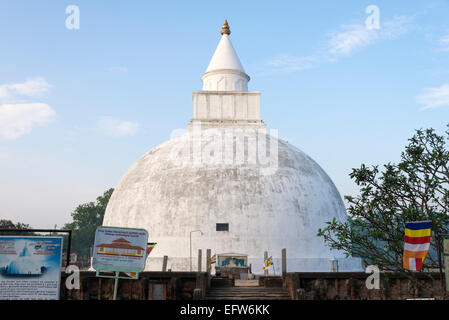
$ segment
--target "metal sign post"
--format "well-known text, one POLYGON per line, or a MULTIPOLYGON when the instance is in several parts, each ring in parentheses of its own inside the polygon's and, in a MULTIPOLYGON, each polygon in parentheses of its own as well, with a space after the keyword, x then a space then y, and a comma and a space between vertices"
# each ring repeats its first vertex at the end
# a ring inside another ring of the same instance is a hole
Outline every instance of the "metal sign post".
POLYGON ((110 275, 100 274, 100 271, 97 271, 96 274, 97 277, 106 278, 110 278, 115 279, 114 284, 113 300, 116 300, 117 298, 118 284, 118 280, 121 279, 130 280, 128 279, 138 280, 139 278, 139 273, 136 273, 136 277, 123 277, 119 276, 120 272, 118 271, 114 272, 114 275, 112 276, 110 275))

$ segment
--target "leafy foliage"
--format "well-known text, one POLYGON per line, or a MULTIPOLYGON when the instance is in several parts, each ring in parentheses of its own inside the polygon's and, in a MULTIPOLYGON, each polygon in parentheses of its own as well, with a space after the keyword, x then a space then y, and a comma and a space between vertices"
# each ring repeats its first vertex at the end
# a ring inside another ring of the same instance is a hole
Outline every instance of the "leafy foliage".
POLYGON ((90 248, 93 246, 95 237, 96 228, 102 225, 103 219, 105 213, 106 207, 114 189, 112 188, 104 192, 102 196, 97 197, 96 202, 91 202, 79 205, 72 213, 73 222, 64 225, 64 229, 68 229, 72 230, 72 236, 71 251, 83 256, 88 256, 90 253, 90 248))
MULTIPOLYGON (((431 243, 431 253, 436 251, 437 240, 435 234, 448 233, 449 223, 448 211, 449 207, 449 151, 447 147, 447 141, 449 137, 449 129, 444 136, 437 135, 433 129, 425 130, 417 130, 402 153, 400 162, 396 164, 389 163, 383 166, 382 172, 377 165, 369 168, 363 164, 358 168, 353 169, 350 176, 360 188, 360 193, 357 197, 345 196, 349 204, 348 212, 350 216, 347 222, 329 221, 324 229, 318 230, 318 235, 323 237, 326 242, 331 248, 345 251, 347 255, 360 256, 369 264, 374 264, 385 270, 403 271, 402 262, 405 223, 409 221, 432 220, 433 236, 431 243)), ((438 268, 438 256, 434 254, 428 256, 424 262, 424 268, 438 268)))
MULTIPOLYGON (((27 224, 21 223, 19 222, 15 224, 15 223, 10 220, 9 220, 4 219, 0 220, 0 229, 9 229, 13 230, 18 229, 31 229, 31 227, 27 224)), ((9 236, 18 235, 33 235, 31 234, 18 231, 16 232, 0 232, 0 235, 11 235, 9 236)))

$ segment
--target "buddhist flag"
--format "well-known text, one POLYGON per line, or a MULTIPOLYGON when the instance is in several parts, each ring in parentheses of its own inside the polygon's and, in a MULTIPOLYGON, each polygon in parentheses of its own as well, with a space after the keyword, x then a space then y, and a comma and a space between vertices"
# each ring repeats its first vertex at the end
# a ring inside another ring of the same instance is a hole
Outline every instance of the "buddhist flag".
POLYGON ((216 255, 214 254, 210 259, 210 264, 212 264, 216 263, 216 255))
POLYGON ((273 264, 272 257, 271 255, 270 257, 266 259, 263 267, 262 267, 264 271, 267 267, 268 268, 273 264))
POLYGON ((147 256, 148 256, 157 243, 147 243, 147 250, 146 252, 147 256))
POLYGON ((412 222, 406 223, 405 234, 404 250, 403 255, 403 265, 404 269, 414 271, 419 271, 421 268, 426 256, 428 253, 430 245, 431 227, 431 221, 420 221, 416 222, 412 222))
POLYGON ((126 276, 127 274, 130 278, 134 278, 137 279, 137 273, 133 272, 129 272, 131 273, 126 273, 126 276))

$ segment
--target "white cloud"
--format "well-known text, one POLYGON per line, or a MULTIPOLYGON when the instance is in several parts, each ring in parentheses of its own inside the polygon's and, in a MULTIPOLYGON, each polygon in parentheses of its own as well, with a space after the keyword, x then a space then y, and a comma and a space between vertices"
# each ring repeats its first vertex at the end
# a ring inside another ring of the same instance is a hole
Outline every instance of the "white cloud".
POLYGON ((379 36, 379 35, 376 29, 369 29, 364 25, 342 25, 343 31, 335 32, 331 33, 331 37, 328 43, 329 47, 328 52, 333 56, 349 55, 355 50, 366 46, 374 42, 379 36))
POLYGON ((385 21, 382 26, 382 23, 380 31, 379 29, 380 34, 380 38, 385 39, 395 39, 406 33, 411 29, 413 20, 414 20, 416 15, 411 16, 407 16, 401 15, 403 16, 395 16, 390 20, 385 21))
POLYGON ((0 139, 9 140, 13 140, 31 132, 34 127, 46 125, 54 119, 55 113, 49 105, 45 103, 39 103, 27 101, 31 98, 39 97, 48 92, 51 86, 43 77, 36 77, 27 80, 22 83, 13 83, 0 85, 0 139))
POLYGON ((49 91, 50 86, 44 78, 38 77, 36 78, 30 79, 22 83, 0 85, 0 98, 4 99, 17 98, 17 96, 37 97, 49 91))
POLYGON ((121 73, 125 73, 129 71, 128 70, 126 67, 114 66, 112 67, 110 67, 109 70, 111 72, 121 73))
POLYGON ((434 88, 429 88, 425 89, 423 94, 416 96, 416 100, 418 103, 424 105, 419 109, 423 110, 445 106, 449 106, 449 84, 445 84, 440 87, 434 88))
POLYGON ((341 26, 342 31, 331 33, 331 38, 328 42, 329 47, 328 52, 335 57, 348 55, 357 50, 375 43, 377 40, 389 40, 397 38, 408 31, 413 17, 405 16, 396 16, 389 20, 388 20, 381 24, 379 29, 372 28, 372 29, 367 28, 365 24, 361 24, 345 25, 341 26))
POLYGON ((439 43, 441 47, 441 50, 444 51, 449 51, 449 34, 444 36, 443 36, 439 39, 439 43))
POLYGON ((0 105, 0 139, 13 140, 18 138, 23 135, 30 133, 35 126, 42 126, 47 124, 53 120, 55 116, 55 113, 50 106, 44 103, 19 103, 15 104, 6 104, 0 105))
POLYGON ((122 136, 131 136, 135 134, 140 126, 140 123, 136 122, 127 121, 123 121, 116 119, 108 117, 102 117, 98 122, 98 127, 103 131, 109 135, 117 137, 122 136))
POLYGON ((381 40, 389 40, 394 39, 407 32, 414 17, 412 16, 397 16, 380 24, 380 29, 369 28, 364 24, 357 24, 343 25, 336 31, 329 32, 328 39, 323 47, 317 50, 315 54, 308 56, 281 55, 268 60, 266 63, 272 72, 287 71, 300 71, 312 68, 324 63, 334 62, 343 57, 349 56, 358 50, 371 45, 381 40))

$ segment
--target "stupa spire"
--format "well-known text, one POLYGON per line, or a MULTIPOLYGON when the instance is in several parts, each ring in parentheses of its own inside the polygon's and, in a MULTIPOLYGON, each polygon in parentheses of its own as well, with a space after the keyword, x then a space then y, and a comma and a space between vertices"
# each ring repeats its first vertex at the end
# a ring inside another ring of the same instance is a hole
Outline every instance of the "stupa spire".
POLYGON ((225 34, 230 35, 231 33, 227 20, 226 18, 225 20, 221 30, 221 34, 223 35, 225 34))
POLYGON ((247 84, 250 78, 245 72, 236 52, 232 44, 229 36, 231 32, 226 18, 221 30, 221 39, 207 68, 205 73, 202 78, 203 84, 203 90, 212 91, 248 91, 248 86, 247 84))
POLYGON ((203 90, 193 92, 193 117, 187 127, 190 132, 195 125, 200 124, 201 129, 216 128, 248 128, 266 131, 266 127, 260 116, 260 93, 256 92, 248 91, 248 82, 250 78, 245 72, 230 39, 230 30, 227 20, 225 20, 221 31, 221 38, 207 69, 201 79, 203 83, 203 90))

